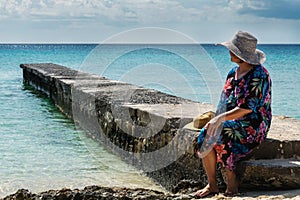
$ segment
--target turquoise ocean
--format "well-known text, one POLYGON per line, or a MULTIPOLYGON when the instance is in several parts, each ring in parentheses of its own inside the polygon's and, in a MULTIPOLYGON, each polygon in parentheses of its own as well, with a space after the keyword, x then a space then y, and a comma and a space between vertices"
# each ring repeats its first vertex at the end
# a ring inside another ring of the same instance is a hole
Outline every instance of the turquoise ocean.
MULTIPOLYGON (((82 65, 87 59, 91 52, 97 45, 93 44, 0 44, 0 198, 21 188, 27 188, 35 192, 51 189, 58 189, 64 187, 81 188, 87 185, 98 184, 110 186, 142 187, 160 189, 157 185, 146 177, 142 176, 139 171, 123 162, 120 158, 107 151, 99 144, 88 137, 60 112, 46 96, 23 84, 22 76, 21 63, 46 63, 50 62, 85 71, 82 65)), ((267 54, 267 59, 264 65, 270 72, 273 83, 273 115, 284 115, 300 119, 300 106, 299 102, 300 88, 300 45, 289 45, 263 44, 258 47, 267 54)), ((162 51, 154 45, 150 48, 137 50, 130 52, 113 63, 112 67, 103 74, 107 77, 113 79, 119 79, 131 66, 142 65, 149 63, 159 63, 164 66, 180 68, 182 74, 189 69, 185 60, 169 52, 162 51)), ((224 48, 205 43, 203 47, 220 73, 224 82, 227 72, 235 65, 230 62, 228 51, 224 48)), ((210 98, 204 81, 195 75, 191 84, 204 89, 192 96, 184 92, 186 88, 180 88, 180 84, 176 85, 176 78, 172 80, 180 92, 177 95, 197 101, 210 103, 210 98)), ((108 55, 121 47, 115 43, 114 45, 106 45, 105 53, 108 55)), ((161 84, 149 84, 148 86, 165 92, 173 93, 161 84)), ((176 45, 188 54, 192 52, 192 45, 176 45)), ((165 79, 166 74, 161 73, 153 75, 159 80, 165 79)))

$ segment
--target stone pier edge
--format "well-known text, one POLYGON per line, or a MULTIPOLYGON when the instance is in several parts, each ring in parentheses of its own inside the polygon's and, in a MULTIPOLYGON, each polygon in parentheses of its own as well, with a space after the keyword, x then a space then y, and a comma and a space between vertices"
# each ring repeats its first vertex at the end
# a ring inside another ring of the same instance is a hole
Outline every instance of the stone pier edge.
MULTIPOLYGON (((181 128, 190 121, 198 114, 211 110, 211 105, 203 104, 167 94, 158 91, 137 86, 78 71, 62 66, 50 63, 38 63, 36 64, 22 64, 24 83, 32 86, 36 89, 48 95, 59 109, 95 139, 110 150, 119 155, 127 162, 144 171, 146 175, 152 178, 168 190, 173 192, 177 192, 187 188, 206 186, 206 177, 200 159, 194 158, 192 144, 199 132, 181 128), (150 154, 161 149, 165 150, 160 156, 150 154), (155 163, 164 163, 164 165, 155 167, 155 163), (156 124, 162 122, 161 126, 157 129, 156 124), (172 158, 165 158, 166 154, 172 158), (149 156, 142 158, 144 154, 149 156)), ((279 151, 282 146, 282 142, 275 139, 269 139, 266 145, 256 150, 254 157, 258 159, 262 159, 269 156, 264 153, 266 146, 272 146, 279 151)), ((251 184, 251 171, 243 164, 241 168, 247 174, 245 187, 258 187, 261 181, 267 189, 275 186, 266 182, 265 178, 255 182, 255 185, 251 184)), ((296 142, 288 145, 292 150, 288 153, 290 157, 295 157, 294 150, 300 143, 296 142)), ((219 170, 218 180, 220 187, 225 185, 219 170)), ((280 154, 272 151, 272 159, 281 158, 280 154)), ((300 180, 293 185, 299 188, 300 180)), ((283 184, 278 188, 285 188, 283 184)))

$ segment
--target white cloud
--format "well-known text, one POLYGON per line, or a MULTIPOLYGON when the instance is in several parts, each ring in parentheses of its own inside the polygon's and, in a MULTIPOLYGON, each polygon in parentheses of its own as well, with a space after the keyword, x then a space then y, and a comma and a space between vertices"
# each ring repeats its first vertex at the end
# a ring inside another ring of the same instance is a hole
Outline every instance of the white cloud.
POLYGON ((268 17, 296 19, 300 19, 300 15, 298 11, 300 8, 300 2, 296 0, 275 0, 271 1, 251 0, 217 0, 213 1, 197 0, 107 0, 20 0, 1 0, 0 8, 1 18, 20 18, 32 20, 41 20, 50 18, 58 20, 62 18, 71 20, 81 18, 98 19, 103 20, 106 24, 120 22, 124 23, 129 22, 139 25, 144 25, 164 23, 200 22, 204 20, 213 22, 217 21, 221 22, 231 20, 240 21, 249 19, 245 14, 250 14, 254 16, 268 18, 268 17))
MULTIPOLYGON (((239 29, 243 30, 267 32, 266 27, 270 27, 275 18, 279 20, 272 26, 272 30, 276 30, 282 34, 286 32, 294 38, 299 38, 293 35, 299 32, 300 22, 297 20, 300 1, 296 0, 274 0, 270 1, 248 0, 216 0, 212 1, 204 0, 0 0, 0 23, 11 25, 8 27, 18 26, 22 23, 26 29, 33 29, 38 35, 45 35, 48 31, 52 36, 55 31, 61 31, 61 35, 65 35, 65 31, 71 34, 84 35, 84 31, 89 29, 95 31, 88 33, 89 37, 94 34, 94 38, 99 37, 100 33, 105 37, 108 33, 113 34, 133 28, 137 28, 150 26, 174 29, 185 33, 197 39, 209 41, 219 41, 231 37, 234 32, 239 29), (279 8, 284 10, 281 12, 278 11, 279 8), (284 27, 291 27, 290 29, 282 28, 284 27), (286 11, 290 8, 290 12, 286 11)), ((7 34, 9 38, 9 29, 5 28, 1 34, 7 34)))
POLYGON ((254 16, 266 18, 293 19, 297 20, 300 19, 300 1, 298 0, 275 0, 269 1, 253 0, 249 1, 235 0, 230 0, 230 4, 231 6, 236 8, 236 12, 241 15, 245 14, 249 14, 254 16))
POLYGON ((201 16, 204 13, 198 9, 182 6, 180 2, 169 0, 162 1, 160 0, 114 0, 116 1, 108 0, 48 0, 2 0, 0 5, 1 15, 7 17, 16 18, 14 17, 32 19, 37 18, 58 17, 56 18, 65 17, 69 18, 76 17, 74 18, 83 17, 104 17, 111 20, 131 21, 135 21, 139 23, 145 23, 177 21, 189 21, 201 16))

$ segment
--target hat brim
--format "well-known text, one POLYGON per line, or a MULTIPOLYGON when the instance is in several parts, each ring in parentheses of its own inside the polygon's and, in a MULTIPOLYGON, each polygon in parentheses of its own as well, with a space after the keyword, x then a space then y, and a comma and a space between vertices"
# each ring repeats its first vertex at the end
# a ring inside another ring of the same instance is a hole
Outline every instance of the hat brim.
POLYGON ((215 117, 215 112, 211 111, 207 111, 207 112, 201 114, 193 119, 193 121, 185 125, 183 128, 195 131, 200 131, 211 119, 215 117), (195 125, 196 123, 196 127, 195 125))
POLYGON ((187 124, 182 128, 195 131, 200 131, 201 129, 194 127, 194 122, 191 122, 187 124))
POLYGON ((224 42, 216 44, 217 45, 223 46, 225 47, 233 53, 239 58, 245 62, 249 63, 250 64, 256 65, 260 65, 264 63, 266 59, 266 56, 264 52, 258 49, 256 49, 254 54, 248 54, 244 53, 244 54, 230 41, 226 41, 228 42, 224 42))

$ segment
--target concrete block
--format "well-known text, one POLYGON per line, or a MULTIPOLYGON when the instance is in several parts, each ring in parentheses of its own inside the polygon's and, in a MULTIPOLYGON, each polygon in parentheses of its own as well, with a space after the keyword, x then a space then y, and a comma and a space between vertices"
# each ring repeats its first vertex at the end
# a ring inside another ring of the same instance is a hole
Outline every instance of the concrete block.
MULTIPOLYGON (((209 110, 213 110, 212 105, 199 103, 157 91, 118 81, 111 80, 91 74, 84 73, 51 63, 43 63, 41 64, 21 64, 23 71, 24 82, 47 94, 63 112, 95 139, 112 151, 119 155, 135 166, 145 170, 146 174, 171 191, 180 191, 182 186, 187 187, 187 182, 202 187, 206 185, 206 178, 200 160, 194 157, 193 144, 200 131, 193 131, 182 128, 196 116, 209 110), (147 165, 155 167, 149 171, 147 165), (143 157, 144 153, 149 157, 143 157)), ((265 186, 271 188, 292 188, 299 187, 299 171, 300 143, 299 139, 300 121, 287 118, 274 117, 268 139, 253 152, 252 158, 258 160, 242 162, 239 171, 242 176, 242 186, 258 188, 265 186)), ((218 177, 219 184, 224 184, 222 179, 218 177)))

